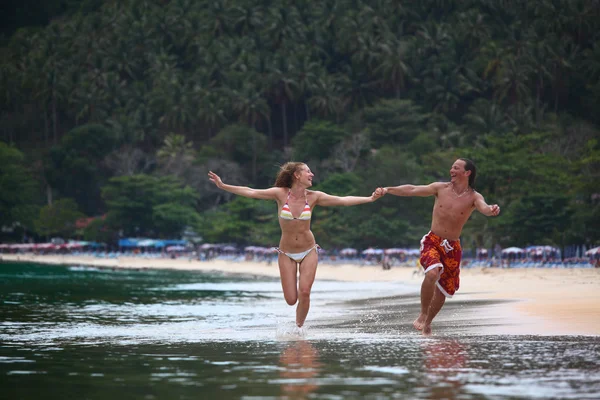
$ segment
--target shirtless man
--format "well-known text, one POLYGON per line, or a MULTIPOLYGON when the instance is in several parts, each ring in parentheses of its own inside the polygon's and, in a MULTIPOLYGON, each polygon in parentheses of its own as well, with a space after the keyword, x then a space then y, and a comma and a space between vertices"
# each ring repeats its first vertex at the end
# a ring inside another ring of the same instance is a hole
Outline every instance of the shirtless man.
POLYGON ((421 253, 420 262, 425 271, 425 276, 421 288, 421 312, 417 319, 413 322, 413 326, 425 335, 431 334, 431 322, 441 309, 447 297, 452 297, 459 287, 460 264, 462 253, 459 237, 465 224, 475 209, 487 216, 497 216, 500 212, 500 207, 496 204, 488 205, 481 194, 473 190, 476 176, 476 167, 472 161, 464 158, 459 158, 453 164, 450 171, 451 182, 437 182, 422 186, 404 185, 393 187, 385 187, 382 192, 398 196, 417 196, 421 197, 432 196, 436 197, 433 209, 431 231, 422 238, 420 247, 421 253))

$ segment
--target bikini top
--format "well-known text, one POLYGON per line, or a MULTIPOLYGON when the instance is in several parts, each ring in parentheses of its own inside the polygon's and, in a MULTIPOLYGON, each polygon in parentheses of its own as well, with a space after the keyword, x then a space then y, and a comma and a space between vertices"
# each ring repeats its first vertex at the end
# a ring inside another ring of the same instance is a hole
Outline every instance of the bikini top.
POLYGON ((311 220, 312 215, 310 207, 306 195, 306 190, 305 193, 305 205, 303 210, 301 214, 297 219, 292 214, 288 203, 291 192, 291 188, 290 190, 285 203, 280 211, 279 218, 289 220, 311 220))

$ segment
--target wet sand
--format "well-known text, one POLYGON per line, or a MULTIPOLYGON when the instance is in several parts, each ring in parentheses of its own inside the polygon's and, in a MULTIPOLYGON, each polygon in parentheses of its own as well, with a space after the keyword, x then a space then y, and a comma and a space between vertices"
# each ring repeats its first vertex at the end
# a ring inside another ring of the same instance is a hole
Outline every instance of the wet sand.
MULTIPOLYGON (((600 269, 522 269, 472 268, 461 270, 461 288, 453 298, 448 300, 432 326, 435 334, 446 327, 463 327, 486 334, 555 335, 600 335, 600 269)), ((333 265, 321 263, 317 273, 317 280, 403 282, 414 286, 415 292, 413 296, 370 300, 361 306, 377 318, 401 329, 409 329, 418 309, 418 294, 423 275, 414 267, 394 267, 390 270, 384 270, 379 266, 333 265)), ((184 259, 150 259, 126 257, 111 259, 80 256, 35 255, 31 254, 10 255, 2 254, 1 260, 52 264, 79 265, 109 268, 126 268, 145 269, 152 268, 209 271, 277 277, 279 273, 277 263, 237 262, 214 260, 206 262, 184 259)))

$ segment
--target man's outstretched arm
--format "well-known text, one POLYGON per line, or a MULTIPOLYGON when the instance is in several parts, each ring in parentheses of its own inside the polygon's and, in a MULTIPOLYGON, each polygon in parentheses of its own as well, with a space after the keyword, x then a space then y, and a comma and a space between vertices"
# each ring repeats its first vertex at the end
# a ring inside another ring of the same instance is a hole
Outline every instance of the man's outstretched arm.
POLYGON ((482 195, 476 192, 476 198, 474 204, 477 210, 481 213, 487 216, 495 216, 499 215, 500 211, 500 207, 496 204, 492 205, 488 205, 485 201, 482 195))
POLYGON ((440 187, 444 185, 444 183, 436 182, 428 185, 403 185, 392 187, 383 187, 384 194, 391 194, 391 195, 407 197, 414 196, 423 197, 432 196, 437 194, 440 187))

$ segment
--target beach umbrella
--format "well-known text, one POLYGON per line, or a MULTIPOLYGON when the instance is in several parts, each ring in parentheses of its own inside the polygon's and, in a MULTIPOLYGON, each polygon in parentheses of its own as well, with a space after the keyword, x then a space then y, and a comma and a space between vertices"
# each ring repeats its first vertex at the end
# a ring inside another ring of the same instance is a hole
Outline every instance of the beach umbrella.
POLYGON ((167 252, 179 251, 183 251, 187 249, 185 248, 187 247, 179 245, 176 245, 172 246, 167 246, 166 249, 167 252))
POLYGON ((257 253, 261 253, 265 254, 268 253, 277 252, 277 249, 273 247, 268 248, 264 247, 257 247, 257 249, 255 250, 257 253))
POLYGON ((521 248, 515 247, 510 247, 502 250, 502 254, 520 254, 525 252, 525 250, 521 248))
POLYGON ((368 248, 361 253, 364 255, 376 255, 383 254, 383 249, 378 249, 368 248))
POLYGON ((76 248, 82 248, 84 245, 80 243, 74 242, 70 242, 60 246, 63 248, 71 249, 76 248))
POLYGON ((528 246, 525 250, 527 254, 537 256, 545 256, 560 255, 560 250, 557 248, 552 246, 546 245, 535 245, 533 246, 528 246))
POLYGON ((384 253, 389 255, 398 254, 405 254, 406 252, 407 251, 401 248, 389 248, 384 250, 384 253))
POLYGON ((135 247, 139 246, 139 242, 143 240, 142 239, 134 238, 126 238, 122 239, 119 239, 118 244, 119 247, 135 247))
POLYGON ((55 244, 51 243, 37 243, 39 244, 35 244, 34 247, 36 249, 53 249, 57 247, 55 244))
POLYGON ((600 254, 600 246, 598 247, 597 247, 590 249, 585 252, 585 255, 591 256, 592 255, 600 254))
POLYGON ((345 248, 340 251, 340 255, 348 256, 352 255, 356 255, 358 251, 356 250, 358 249, 350 248, 345 248))
POLYGON ((414 249, 406 249, 406 254, 408 255, 419 256, 421 252, 420 253, 420 249, 416 248, 412 248, 414 249))

